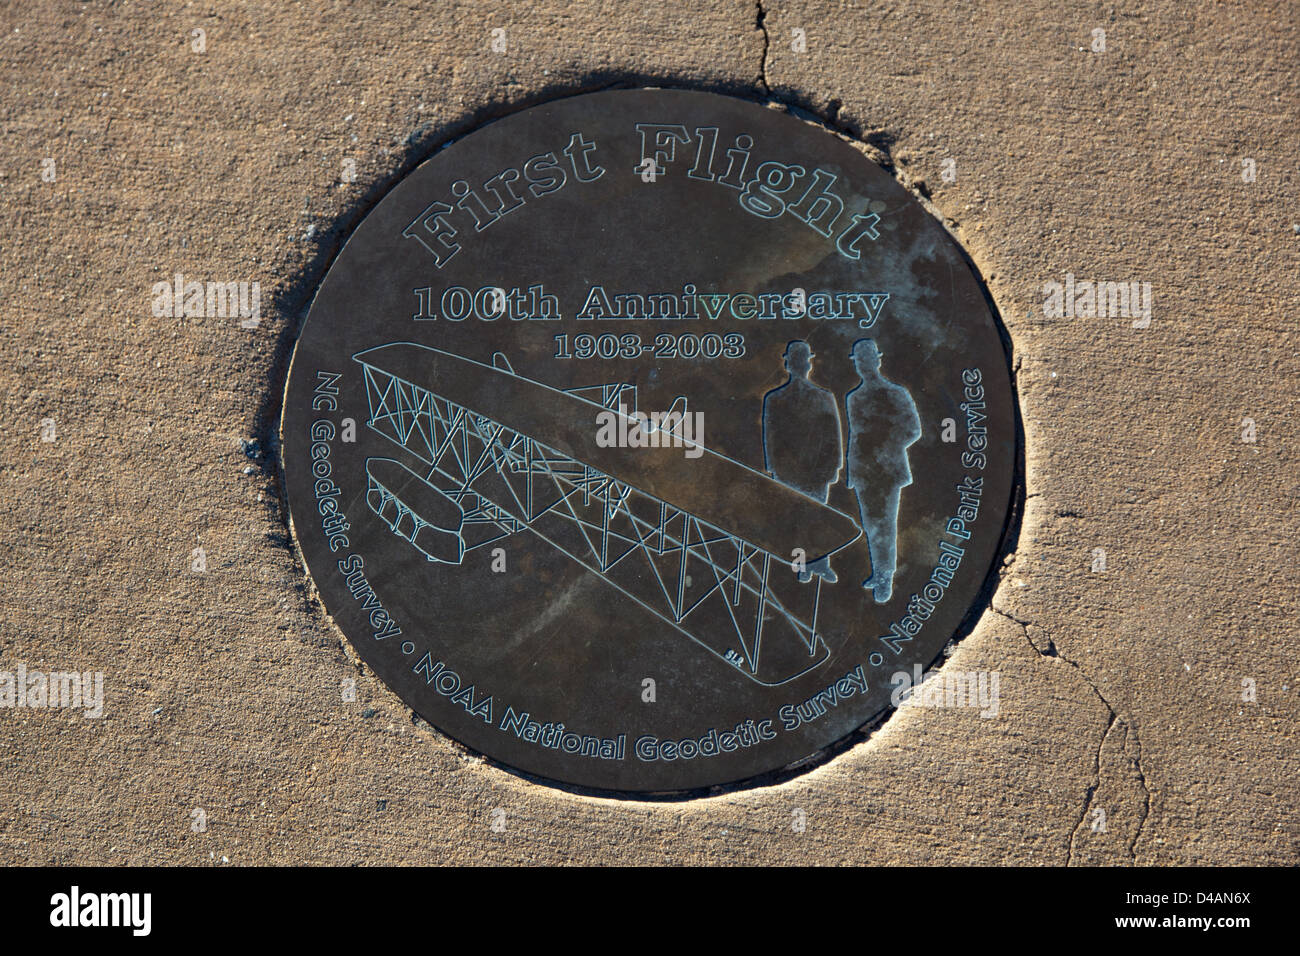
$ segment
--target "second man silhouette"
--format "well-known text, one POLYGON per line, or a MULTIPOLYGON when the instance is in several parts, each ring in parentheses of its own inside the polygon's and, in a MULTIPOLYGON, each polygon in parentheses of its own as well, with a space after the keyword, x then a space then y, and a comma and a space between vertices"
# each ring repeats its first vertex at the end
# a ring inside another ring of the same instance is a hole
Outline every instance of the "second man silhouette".
POLYGON ((873 339, 860 339, 853 344, 851 356, 862 382, 845 396, 849 430, 849 447, 847 463, 847 484, 858 497, 862 527, 867 536, 873 575, 863 582, 863 587, 872 590, 876 603, 886 603, 891 597, 896 564, 897 523, 901 489, 913 482, 907 449, 921 437, 922 429, 915 402, 905 388, 884 378, 881 373, 881 353, 873 339))

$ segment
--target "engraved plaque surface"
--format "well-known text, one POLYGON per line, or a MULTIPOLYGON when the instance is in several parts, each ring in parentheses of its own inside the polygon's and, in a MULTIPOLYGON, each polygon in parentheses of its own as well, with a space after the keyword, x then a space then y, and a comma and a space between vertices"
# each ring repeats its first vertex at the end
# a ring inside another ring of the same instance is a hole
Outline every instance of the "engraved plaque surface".
POLYGON ((933 660, 977 600, 1001 542, 1014 476, 1015 435, 1010 375, 995 321, 977 280, 949 235, 893 178, 850 145, 818 126, 747 101, 691 91, 628 90, 583 95, 544 104, 491 123, 442 149, 397 185, 360 224, 323 280, 295 350, 285 398, 281 445, 294 534, 327 610, 359 654, 397 695, 442 732, 511 767, 582 788, 645 792, 689 790, 753 778, 818 754, 888 707, 901 678, 933 660))

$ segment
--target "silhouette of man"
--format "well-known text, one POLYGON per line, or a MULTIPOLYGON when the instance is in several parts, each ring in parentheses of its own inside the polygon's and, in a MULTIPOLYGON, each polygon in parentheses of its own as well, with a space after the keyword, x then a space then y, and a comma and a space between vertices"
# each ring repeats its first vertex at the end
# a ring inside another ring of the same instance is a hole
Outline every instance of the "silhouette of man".
MULTIPOLYGON (((784 354, 784 365, 790 376, 786 383, 764 395, 762 416, 765 471, 775 479, 823 503, 827 501, 830 487, 837 481, 842 462, 841 424, 835 394, 809 381, 813 354, 807 342, 798 340, 789 343, 784 354)), ((808 563, 798 578, 806 583, 814 572, 833 584, 837 579, 826 555, 808 563)))
POLYGON ((846 406, 849 428, 849 446, 846 468, 848 485, 858 497, 862 526, 867 538, 873 575, 863 582, 863 588, 873 591, 876 603, 885 603, 890 599, 896 567, 897 520, 901 489, 913 481, 906 450, 921 437, 921 425, 915 403, 906 389, 885 379, 880 373, 881 353, 872 339, 861 339, 854 343, 850 353, 862 383, 846 394, 846 406))

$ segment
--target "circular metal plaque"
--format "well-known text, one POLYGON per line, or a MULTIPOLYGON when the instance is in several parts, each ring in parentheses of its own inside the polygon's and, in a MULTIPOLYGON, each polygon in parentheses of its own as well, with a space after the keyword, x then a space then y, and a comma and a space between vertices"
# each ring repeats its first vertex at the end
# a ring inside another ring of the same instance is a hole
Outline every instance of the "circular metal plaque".
POLYGON ((283 460, 294 533, 326 608, 365 662, 418 714, 458 741, 513 768, 578 787, 623 791, 682 791, 743 780, 792 765, 834 744, 891 705, 891 695, 937 656, 979 596, 1000 544, 1014 479, 1013 401, 1005 353, 980 285, 947 233, 890 175, 827 130, 754 103, 698 92, 629 89, 564 98, 491 123, 438 152, 391 191, 358 227, 323 280, 293 355, 282 424, 283 460))

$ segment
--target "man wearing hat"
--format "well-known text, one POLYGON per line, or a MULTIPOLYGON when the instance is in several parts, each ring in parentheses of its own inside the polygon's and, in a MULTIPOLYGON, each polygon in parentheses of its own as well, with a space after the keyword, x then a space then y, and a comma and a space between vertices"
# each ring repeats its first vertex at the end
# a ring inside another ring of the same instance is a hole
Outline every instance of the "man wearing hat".
MULTIPOLYGON (((784 355, 784 365, 790 376, 786 383, 770 391, 764 396, 762 417, 765 470, 775 479, 822 503, 826 502, 832 485, 837 481, 842 463, 841 423, 834 393, 809 381, 813 355, 807 341, 797 340, 789 342, 784 355)), ((837 580, 826 556, 808 564, 799 576, 801 581, 808 581, 814 572, 831 584, 837 580)))
POLYGON ((880 372, 882 354, 873 339, 860 339, 852 345, 851 356, 862 382, 845 396, 849 431, 849 445, 846 468, 846 482, 858 498, 862 527, 867 537, 873 576, 863 581, 863 588, 872 590, 877 604, 886 603, 891 597, 896 564, 897 521, 901 489, 912 482, 907 450, 922 434, 920 419, 914 402, 906 389, 885 379, 880 372))

